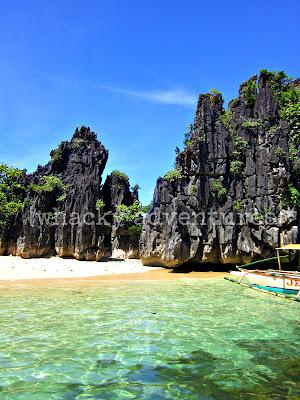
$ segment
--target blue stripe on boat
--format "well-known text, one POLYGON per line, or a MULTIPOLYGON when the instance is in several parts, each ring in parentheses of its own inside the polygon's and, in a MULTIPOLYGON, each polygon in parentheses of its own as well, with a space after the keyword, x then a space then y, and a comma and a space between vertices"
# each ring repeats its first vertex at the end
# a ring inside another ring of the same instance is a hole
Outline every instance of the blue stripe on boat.
POLYGON ((251 285, 256 288, 269 291, 279 293, 294 295, 297 295, 299 291, 298 290, 290 289, 276 288, 278 287, 263 286, 255 284, 251 285))

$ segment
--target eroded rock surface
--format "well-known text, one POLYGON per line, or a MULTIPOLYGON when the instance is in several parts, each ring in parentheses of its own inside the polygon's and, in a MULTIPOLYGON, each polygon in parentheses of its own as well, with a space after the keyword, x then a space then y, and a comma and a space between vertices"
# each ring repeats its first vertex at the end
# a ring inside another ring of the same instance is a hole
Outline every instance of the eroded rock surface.
POLYGON ((200 95, 194 122, 186 148, 178 154, 176 161, 176 170, 182 176, 171 178, 158 178, 151 209, 144 222, 140 243, 140 254, 144 264, 174 267, 187 263, 243 263, 262 256, 269 256, 280 243, 290 242, 294 243, 298 242, 299 212, 298 207, 288 205, 283 201, 289 182, 299 189, 299 168, 296 163, 292 164, 289 147, 293 146, 291 135, 291 125, 280 117, 279 103, 268 75, 262 73, 260 77, 254 76, 240 87, 239 97, 231 102, 227 111, 223 110, 223 100, 220 94, 216 92, 200 95))
POLYGON ((128 181, 124 182, 115 178, 108 177, 103 188, 101 184, 102 176, 108 157, 108 152, 105 148, 97 139, 96 134, 85 127, 76 130, 70 142, 62 142, 57 149, 51 152, 51 161, 44 167, 39 166, 35 173, 26 176, 27 193, 24 197, 24 206, 9 226, 0 229, 0 254, 12 254, 26 258, 56 255, 63 257, 73 257, 79 260, 100 260, 104 257, 110 257, 113 251, 123 251, 124 245, 128 251, 128 257, 132 247, 138 255, 138 239, 130 237, 126 246, 121 243, 122 236, 117 230, 113 215, 120 204, 131 204, 138 195, 131 192, 128 181), (97 208, 98 199, 105 201, 105 208, 97 208), (103 221, 104 212, 108 214, 103 221))

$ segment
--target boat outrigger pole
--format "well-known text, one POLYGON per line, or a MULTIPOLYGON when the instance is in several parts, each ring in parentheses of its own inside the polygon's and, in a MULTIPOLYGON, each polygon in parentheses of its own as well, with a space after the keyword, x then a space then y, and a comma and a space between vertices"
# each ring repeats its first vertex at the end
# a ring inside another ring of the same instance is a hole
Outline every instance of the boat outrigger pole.
POLYGON ((277 253, 278 265, 279 270, 281 270, 281 265, 280 256, 279 254, 280 250, 287 251, 288 251, 289 265, 289 270, 291 266, 291 251, 298 251, 299 253, 299 259, 298 270, 300 270, 300 244, 287 244, 289 245, 285 245, 278 248, 276 248, 277 253))
POLYGON ((279 270, 281 270, 281 264, 279 252, 279 248, 276 248, 277 255, 278 265, 279 270))
MULTIPOLYGON (((289 298, 300 302, 300 271, 285 271, 281 267, 281 260, 288 259, 289 263, 289 267, 291 267, 291 253, 296 251, 300 254, 300 244, 289 244, 276 248, 277 256, 265 259, 254 261, 248 264, 244 264, 242 267, 237 266, 238 271, 231 271, 229 276, 224 278, 238 284, 275 295, 289 298), (264 262, 267 262, 277 260, 278 264, 278 269, 269 269, 265 270, 257 269, 247 269, 244 267, 251 267, 255 264, 258 265, 264 262), (280 250, 289 253, 282 256, 280 256, 280 250)), ((299 260, 299 270, 300 270, 300 258, 299 260)))

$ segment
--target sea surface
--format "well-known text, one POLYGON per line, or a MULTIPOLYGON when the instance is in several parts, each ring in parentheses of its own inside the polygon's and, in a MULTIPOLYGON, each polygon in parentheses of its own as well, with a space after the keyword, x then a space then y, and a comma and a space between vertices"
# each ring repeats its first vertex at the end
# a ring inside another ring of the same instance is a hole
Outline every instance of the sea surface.
POLYGON ((200 280, 194 279, 181 279, 169 281, 157 281, 102 283, 97 286, 36 287, 19 285, 14 288, 0 288, 0 400, 8 400, 139 399, 176 399, 231 400, 300 399, 300 303, 262 293, 219 279, 200 280))

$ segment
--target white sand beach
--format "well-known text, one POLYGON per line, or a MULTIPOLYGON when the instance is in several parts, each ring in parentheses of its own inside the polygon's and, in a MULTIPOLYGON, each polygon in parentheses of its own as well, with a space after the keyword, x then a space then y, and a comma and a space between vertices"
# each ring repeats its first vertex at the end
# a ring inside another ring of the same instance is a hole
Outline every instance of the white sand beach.
POLYGON ((214 271, 180 271, 156 267, 151 267, 143 266, 140 260, 136 259, 124 260, 112 260, 100 262, 90 261, 80 261, 73 259, 65 259, 57 257, 24 259, 20 257, 10 256, 0 256, 0 282, 3 281, 13 284, 21 280, 25 280, 34 284, 47 284, 47 282, 59 281, 63 284, 74 283, 80 283, 84 279, 84 283, 95 284, 101 281, 123 281, 146 280, 170 280, 185 278, 198 278, 202 279, 217 278, 223 278, 227 273, 214 271))
POLYGON ((80 261, 73 259, 63 259, 58 257, 44 258, 37 258, 25 259, 13 256, 0 256, 0 281, 5 280, 16 280, 23 279, 30 280, 34 279, 65 278, 73 278, 90 277, 117 274, 124 274, 141 273, 159 269, 156 267, 146 267, 137 259, 121 261, 108 261, 102 262, 84 261, 80 261))

